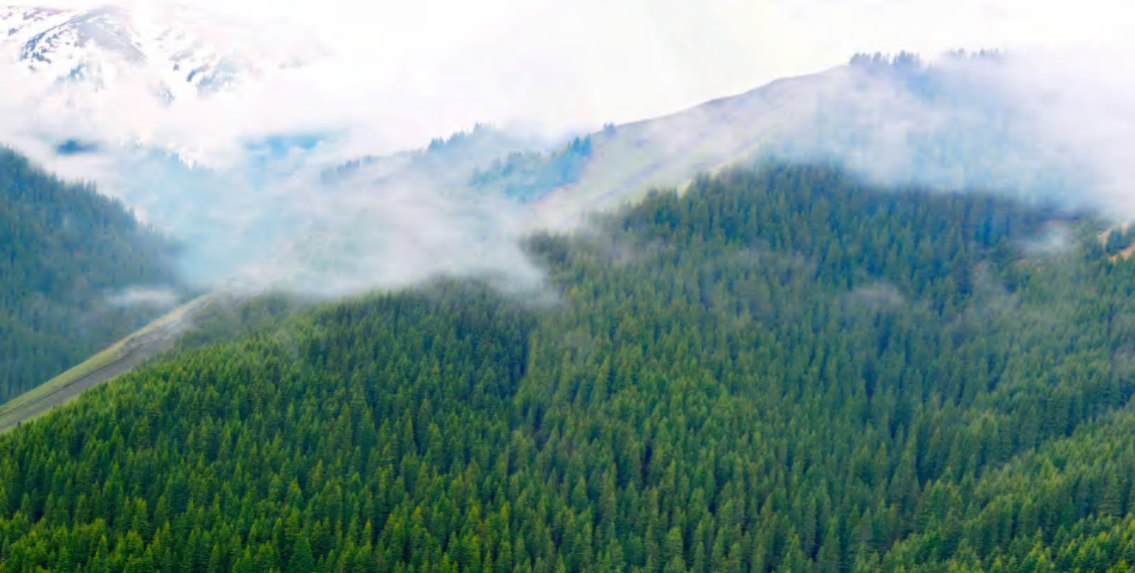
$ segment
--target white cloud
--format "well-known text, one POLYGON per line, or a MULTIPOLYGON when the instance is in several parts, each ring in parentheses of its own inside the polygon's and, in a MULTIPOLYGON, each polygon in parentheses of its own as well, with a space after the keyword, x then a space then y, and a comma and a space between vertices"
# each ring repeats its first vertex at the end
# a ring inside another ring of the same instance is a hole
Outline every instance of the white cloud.
MULTIPOLYGON (((549 131, 595 127, 607 121, 623 122, 668 113, 712 98, 745 91, 778 77, 814 72, 844 62, 852 52, 913 50, 931 54, 954 48, 1010 47, 1102 43, 1119 40, 1135 19, 1117 0, 1087 0, 1075 4, 1018 0, 485 0, 478 2, 427 0, 405 2, 346 0, 190 0, 185 3, 247 22, 254 29, 273 27, 264 41, 277 42, 282 30, 318 37, 334 55, 304 71, 276 78, 238 98, 180 105, 170 113, 132 109, 130 114, 101 113, 120 126, 128 117, 137 131, 149 126, 151 137, 189 140, 183 145, 202 148, 246 134, 308 126, 354 126, 360 138, 355 147, 381 151, 417 145, 483 120, 501 125, 516 122, 549 131)), ((123 0, 126 5, 148 13, 168 4, 165 0, 123 0)), ((103 0, 44 0, 56 6, 93 6, 103 0)), ((114 104, 134 108, 133 102, 114 104)))
MULTIPOLYGON (((557 132, 652 117, 753 88, 779 77, 815 72, 842 63, 854 52, 911 50, 931 54, 954 48, 1077 48, 1120 43, 1133 22, 1117 1, 1085 0, 1076 4, 969 0, 523 0, 372 2, 355 0, 197 0, 188 4, 225 14, 262 31, 261 43, 316 36, 332 54, 306 68, 270 76, 240 92, 203 99, 180 99, 167 108, 143 97, 145 79, 132 77, 74 109, 28 107, 43 100, 41 86, 5 67, 0 75, 0 140, 35 151, 37 129, 105 137, 139 137, 221 165, 246 160, 239 143, 245 137, 300 131, 349 131, 350 137, 329 160, 418 146, 481 121, 557 132)), ((224 262, 240 276, 302 283, 298 288, 349 292, 377 284, 398 286, 444 272, 461 274, 514 273, 529 283, 535 274, 514 244, 532 214, 481 203, 470 207, 427 187, 356 188, 315 196, 299 178, 262 189, 243 181, 194 197, 206 219, 185 224, 209 239, 200 266, 224 262), (268 253, 254 238, 244 245, 216 229, 258 225, 274 229, 285 225, 284 251, 268 253), (321 273, 327 264, 337 269, 333 285, 321 273), (344 261, 325 258, 337 253, 352 253, 344 261)), ((1078 63, 1073 59, 1049 70, 1019 68, 1022 91, 1051 88, 1066 105, 1038 125, 1038 133, 1087 149, 1116 148, 1129 134, 1108 128, 1107 114, 1127 112, 1132 91, 1122 77, 1109 86, 1108 107, 1095 108, 1078 99, 1092 90, 1069 92, 1061 87, 1078 63)), ((70 176, 98 177, 112 185, 125 176, 121 162, 90 159, 50 165, 70 176)), ((139 208, 170 206, 190 189, 159 180, 139 208)), ((1089 86, 1113 72, 1103 51, 1081 79, 1089 86)), ((162 0, 127 0, 123 3, 145 13, 162 10, 162 0)), ((1122 154, 1107 157, 1105 169, 1113 176, 1132 163, 1122 154)), ((44 0, 52 6, 96 5, 102 1, 44 0)))
POLYGON ((171 307, 178 302, 181 294, 172 288, 166 287, 149 287, 134 286, 107 295, 107 302, 114 306, 128 307, 134 306, 171 307))
POLYGON ((1063 46, 1120 42, 1135 25, 1135 13, 1119 0, 1085 0, 1077 3, 1027 0, 522 0, 379 2, 340 0, 283 3, 260 0, 198 0, 220 9, 248 15, 267 13, 309 26, 332 44, 357 59, 386 95, 411 94, 444 117, 456 116, 467 123, 479 119, 502 121, 518 117, 560 127, 649 117, 752 88, 778 77, 817 71, 843 62, 854 52, 912 50, 932 54, 956 48, 1063 46))
POLYGON ((1135 20, 1135 14, 1123 0, 1085 0, 1077 2, 1040 0, 803 0, 794 3, 791 11, 795 19, 802 23, 810 40, 826 52, 885 51, 913 50, 928 53, 937 53, 956 48, 1067 48, 1077 46, 1108 44, 1123 41, 1135 20))

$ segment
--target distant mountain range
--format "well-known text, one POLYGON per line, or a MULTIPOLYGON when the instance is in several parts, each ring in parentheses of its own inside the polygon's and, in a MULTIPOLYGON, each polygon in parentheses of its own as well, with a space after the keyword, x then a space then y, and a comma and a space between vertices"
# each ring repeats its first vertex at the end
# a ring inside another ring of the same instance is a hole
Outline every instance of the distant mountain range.
POLYGON ((0 8, 0 46, 5 60, 14 61, 61 84, 83 84, 85 88, 104 89, 130 76, 145 82, 160 96, 172 99, 199 95, 237 88, 249 79, 272 71, 305 65, 322 55, 321 47, 306 39, 298 38, 285 26, 266 21, 253 24, 236 21, 192 7, 175 5, 133 9, 110 5, 89 10, 17 7, 0 8))

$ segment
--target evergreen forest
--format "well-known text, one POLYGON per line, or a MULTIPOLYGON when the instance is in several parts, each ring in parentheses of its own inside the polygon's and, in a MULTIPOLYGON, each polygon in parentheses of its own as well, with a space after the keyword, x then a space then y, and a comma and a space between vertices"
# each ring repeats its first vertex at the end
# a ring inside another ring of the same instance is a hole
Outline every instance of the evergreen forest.
POLYGON ((1099 220, 984 194, 873 187, 830 165, 774 164, 698 177, 684 193, 657 189, 638 205, 590 220, 586 233, 532 235, 525 248, 546 271, 546 294, 533 299, 497 292, 475 282, 439 281, 415 290, 373 294, 286 313, 271 298, 249 308, 256 319, 238 336, 207 336, 0 437, 0 572, 179 573, 837 573, 1130 571, 1135 559, 1135 260, 1108 256, 1099 220))

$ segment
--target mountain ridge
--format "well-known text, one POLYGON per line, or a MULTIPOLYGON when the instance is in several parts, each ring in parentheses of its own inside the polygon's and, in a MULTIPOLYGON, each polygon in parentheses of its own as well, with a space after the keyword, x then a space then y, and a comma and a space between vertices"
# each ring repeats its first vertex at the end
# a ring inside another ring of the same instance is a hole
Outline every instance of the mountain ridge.
MULTIPOLYGON (((971 53, 957 51, 930 63, 904 51, 894 56, 855 54, 848 63, 819 72, 778 79, 736 95, 717 98, 670 114, 619 125, 611 124, 590 134, 593 149, 573 180, 536 192, 542 210, 552 216, 558 212, 578 213, 594 208, 610 208, 639 199, 652 187, 684 187, 699 173, 771 158, 792 161, 835 161, 876 182, 888 184, 916 183, 938 189, 984 188, 1036 199, 1053 199, 1075 204, 1075 198, 1060 190, 1071 185, 1088 185, 1093 174, 1075 159, 1053 153, 1033 128, 1038 118, 1026 115, 1014 98, 989 89, 984 78, 1010 60, 996 50, 971 53)), ((545 154, 544 164, 552 163, 563 149, 545 154)), ((510 175, 498 172, 499 186, 508 186, 510 175)))

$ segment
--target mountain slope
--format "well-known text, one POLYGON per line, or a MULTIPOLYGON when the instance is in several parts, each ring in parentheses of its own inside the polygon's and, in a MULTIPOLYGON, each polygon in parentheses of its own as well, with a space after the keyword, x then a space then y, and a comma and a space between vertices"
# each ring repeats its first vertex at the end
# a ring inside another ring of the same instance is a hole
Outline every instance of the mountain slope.
MULTIPOLYGON (((826 74, 780 81, 740 96, 715 101, 668 116, 605 129, 590 136, 587 152, 568 178, 556 179, 554 185, 528 189, 528 194, 545 202, 548 211, 579 211, 594 207, 614 206, 641 196, 652 186, 674 186, 686 182, 699 172, 740 160, 800 129, 803 121, 814 114, 820 97, 832 87, 832 79, 844 73, 837 70, 826 74)), ((506 164, 482 174, 472 182, 475 187, 511 187, 546 168, 530 159, 531 167, 519 173, 506 164)), ((569 148, 547 156, 544 162, 554 165, 560 155, 573 157, 569 148)))
POLYGON ((933 195, 906 189, 878 189, 832 168, 775 166, 758 173, 735 170, 695 180, 685 194, 659 193, 573 237, 540 235, 528 245, 562 295, 562 304, 542 308, 470 285, 438 284, 420 291, 371 296, 330 305, 240 338, 182 354, 121 378, 0 439, 0 571, 71 570, 251 571, 626 572, 644 573, 942 571, 1128 571, 1123 560, 1135 550, 1130 444, 1135 302, 1135 261, 1107 259, 1091 221, 1054 218, 1053 213, 980 194, 933 195), (1061 224, 1077 248, 1039 255, 1027 246, 1061 224))
POLYGON ((1035 121, 988 81, 1003 63, 998 54, 956 54, 929 65, 906 53, 892 58, 857 55, 850 64, 812 75, 782 79, 740 95, 715 100, 674 114, 623 125, 610 125, 588 137, 587 154, 573 153, 569 146, 538 157, 486 167, 470 184, 476 188, 524 188, 528 197, 538 199, 549 216, 615 206, 641 198, 651 187, 684 186, 698 173, 770 157, 792 161, 835 161, 874 181, 903 184, 912 182, 945 189, 967 187, 1012 192, 1031 197, 1053 197, 1084 175, 1066 155, 1052 155, 1029 129, 1035 121), (547 172, 568 174, 543 185, 527 185, 547 172))
POLYGON ((173 302, 164 292, 175 282, 169 259, 173 251, 167 239, 138 224, 123 205, 98 194, 92 187, 66 184, 32 166, 26 159, 10 150, 0 149, 0 402, 44 382, 149 321, 173 302))

